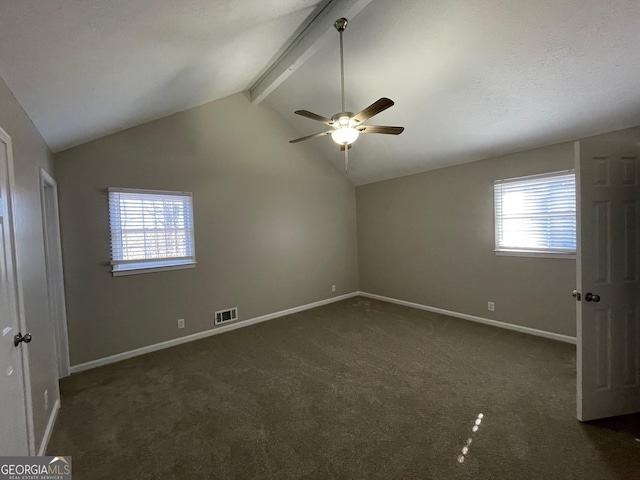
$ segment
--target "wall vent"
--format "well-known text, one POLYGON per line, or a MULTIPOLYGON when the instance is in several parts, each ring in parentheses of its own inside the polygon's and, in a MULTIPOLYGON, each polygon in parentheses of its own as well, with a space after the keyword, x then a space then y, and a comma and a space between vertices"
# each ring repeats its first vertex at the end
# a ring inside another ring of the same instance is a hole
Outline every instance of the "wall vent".
POLYGON ((237 307, 228 309, 215 312, 215 325, 231 322, 237 320, 238 316, 238 311, 237 307))

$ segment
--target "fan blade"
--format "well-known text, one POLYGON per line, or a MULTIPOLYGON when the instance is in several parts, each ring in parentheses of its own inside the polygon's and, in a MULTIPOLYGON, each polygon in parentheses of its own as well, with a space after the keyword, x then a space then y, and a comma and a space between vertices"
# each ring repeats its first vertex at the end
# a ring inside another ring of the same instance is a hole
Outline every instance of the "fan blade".
POLYGON ((328 135, 332 133, 333 131, 332 129, 331 131, 327 131, 318 133, 303 137, 292 140, 288 143, 297 143, 311 138, 328 135))
POLYGON ((330 119, 314 113, 306 110, 299 110, 294 112, 296 114, 324 123, 330 126, 334 126, 334 122, 330 119))
POLYGON ((340 145, 340 150, 343 151, 344 151, 348 149, 352 148, 352 144, 349 144, 345 145, 340 145))
POLYGON ((357 129, 362 133, 370 133, 381 134, 398 135, 404 131, 404 127, 390 126, 362 126, 357 129))
POLYGON ((394 105, 393 101, 385 97, 378 100, 354 116, 353 120, 354 120, 358 123, 362 123, 373 116, 378 114, 394 105))

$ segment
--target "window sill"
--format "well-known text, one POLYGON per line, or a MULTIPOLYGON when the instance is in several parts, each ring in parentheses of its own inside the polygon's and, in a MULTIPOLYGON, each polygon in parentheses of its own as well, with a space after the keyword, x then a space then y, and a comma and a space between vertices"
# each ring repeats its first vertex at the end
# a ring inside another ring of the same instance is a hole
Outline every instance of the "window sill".
POLYGON ((123 276, 134 275, 167 271, 184 269, 195 268, 197 263, 193 263, 182 264, 176 265, 170 265, 154 267, 140 268, 136 268, 125 270, 112 270, 112 276, 116 277, 119 276, 123 276))
POLYGON ((575 252, 566 253, 558 252, 536 251, 514 250, 493 250, 497 256, 511 256, 520 257, 543 258, 566 259, 576 259, 576 255, 575 252))

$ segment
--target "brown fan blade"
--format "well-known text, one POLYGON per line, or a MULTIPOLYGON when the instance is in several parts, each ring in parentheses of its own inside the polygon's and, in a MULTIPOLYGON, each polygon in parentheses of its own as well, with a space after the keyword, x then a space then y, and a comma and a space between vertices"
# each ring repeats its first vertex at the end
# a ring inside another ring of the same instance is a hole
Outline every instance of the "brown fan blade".
POLYGON ((314 113, 306 110, 299 110, 294 112, 294 113, 314 120, 319 121, 328 125, 333 126, 334 122, 330 119, 314 113))
POLYGON ((369 133, 382 134, 399 135, 404 131, 404 127, 390 126, 362 126, 357 129, 362 133, 369 133))
POLYGON ((343 151, 344 151, 348 149, 352 148, 352 144, 349 144, 345 145, 340 145, 340 150, 343 151))
POLYGON ((373 116, 378 114, 394 105, 393 101, 385 97, 378 100, 363 110, 359 113, 355 115, 353 119, 358 123, 362 123, 373 116))
POLYGON ((331 131, 327 131, 318 133, 303 137, 292 140, 288 143, 297 143, 311 138, 328 135, 332 133, 333 131, 332 129, 331 131))

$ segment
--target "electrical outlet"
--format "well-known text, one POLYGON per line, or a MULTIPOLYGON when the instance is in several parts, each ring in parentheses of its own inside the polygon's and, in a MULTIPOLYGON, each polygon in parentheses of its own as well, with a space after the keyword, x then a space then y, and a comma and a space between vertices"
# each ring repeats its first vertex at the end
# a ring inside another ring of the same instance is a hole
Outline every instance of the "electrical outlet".
POLYGON ((183 319, 178 319, 177 324, 177 328, 179 329, 183 329, 185 326, 185 320, 183 319))
POLYGON ((332 285, 331 290, 332 292, 336 292, 336 286, 334 285, 332 285))
POLYGON ((495 311, 495 303, 490 301, 488 303, 488 311, 495 311))
POLYGON ((48 411, 49 407, 49 397, 48 390, 45 390, 44 393, 44 400, 45 410, 48 411))

